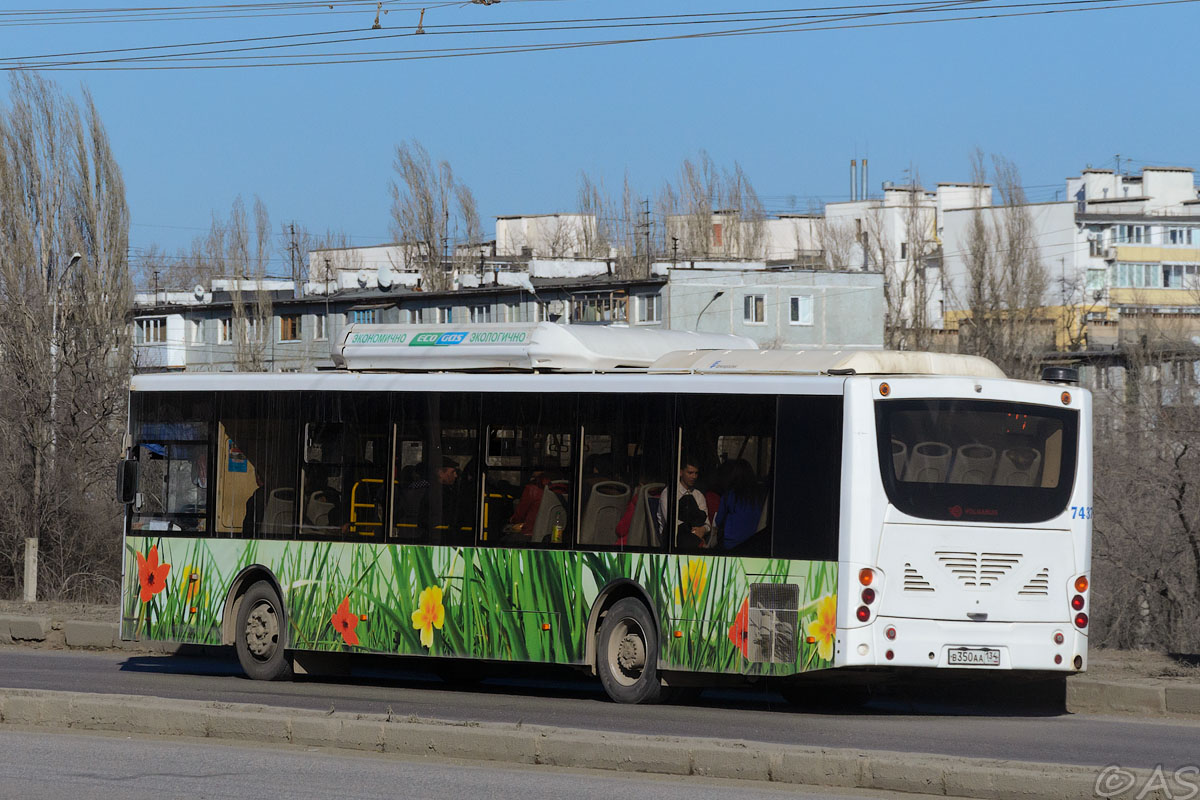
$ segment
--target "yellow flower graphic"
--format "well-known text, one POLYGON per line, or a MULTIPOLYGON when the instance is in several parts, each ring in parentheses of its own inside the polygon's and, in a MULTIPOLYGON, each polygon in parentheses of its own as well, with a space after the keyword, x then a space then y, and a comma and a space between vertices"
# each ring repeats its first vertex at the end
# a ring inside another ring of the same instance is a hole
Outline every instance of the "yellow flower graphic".
POLYGON ((199 591, 201 578, 201 574, 200 570, 191 565, 183 567, 180 585, 180 592, 186 595, 185 603, 190 606, 193 599, 199 591))
POLYGON ((836 632, 836 598, 831 595, 826 595, 819 600, 816 619, 806 625, 806 632, 809 637, 816 639, 818 655, 822 660, 831 661, 833 657, 834 643, 836 632))
POLYGON ((427 648, 431 648, 433 641, 433 628, 442 629, 445 618, 445 609, 442 602, 443 592, 441 587, 435 585, 426 588, 419 594, 418 607, 411 615, 413 628, 421 631, 420 638, 421 644, 427 648))
POLYGON ((686 603, 697 603, 702 595, 707 584, 707 563, 701 560, 680 561, 680 586, 675 589, 674 595, 675 603, 682 605, 686 603))

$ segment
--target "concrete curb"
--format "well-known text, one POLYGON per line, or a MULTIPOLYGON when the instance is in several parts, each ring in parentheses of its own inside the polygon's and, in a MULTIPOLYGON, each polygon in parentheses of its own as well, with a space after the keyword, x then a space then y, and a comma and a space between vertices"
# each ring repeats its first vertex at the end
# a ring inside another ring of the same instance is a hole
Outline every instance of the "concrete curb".
POLYGON ((1072 713, 1129 714, 1162 716, 1172 714, 1195 716, 1200 714, 1200 684, 1166 682, 1147 679, 1122 682, 1101 681, 1077 675, 1067 680, 1066 697, 1066 709, 1072 713))
MULTIPOLYGON (((239 741, 284 743, 390 753, 408 757, 454 758, 520 764, 764 781, 785 784, 838 787, 997 800, 1073 800, 1093 797, 1101 768, 902 753, 804 747, 697 738, 645 736, 517 725, 458 723, 425 719, 288 710, 262 706, 128 696, 21 690, 0 690, 0 724, 81 730, 122 731, 154 736, 184 736, 239 741)), ((1150 771, 1133 772, 1145 787, 1150 771)), ((1168 798, 1152 792, 1138 797, 1168 798)))

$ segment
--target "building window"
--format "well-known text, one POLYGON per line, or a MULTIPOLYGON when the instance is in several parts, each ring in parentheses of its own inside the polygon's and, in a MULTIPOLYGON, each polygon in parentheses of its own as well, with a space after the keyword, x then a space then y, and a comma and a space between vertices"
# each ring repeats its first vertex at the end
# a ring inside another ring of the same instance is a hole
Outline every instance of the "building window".
POLYGON ((472 323, 490 323, 492 320, 492 309, 490 305, 477 305, 470 308, 470 318, 472 323))
POLYGON ((245 327, 246 341, 250 343, 259 343, 263 341, 263 336, 264 330, 258 319, 254 318, 247 318, 245 321, 245 327))
POLYGON ((301 319, 299 315, 281 315, 279 318, 279 341, 286 342, 299 341, 301 338, 301 319))
POLYGON ((501 309, 502 317, 504 322, 512 323, 525 321, 524 306, 519 302, 505 302, 501 309))
POLYGON ((715 248, 723 248, 723 227, 722 223, 713 223, 712 229, 713 233, 713 243, 715 248))
POLYGON ((660 295, 645 295, 637 297, 638 313, 638 322, 643 323, 656 323, 661 322, 662 316, 662 301, 660 295))
POLYGON ((378 320, 378 309, 358 309, 351 312, 350 322, 357 324, 376 324, 378 320))
POLYGON ((551 321, 550 316, 549 303, 538 300, 537 305, 536 314, 538 322, 546 322, 551 321))
POLYGON ((1149 242, 1149 226, 1139 225, 1122 224, 1115 226, 1114 232, 1114 243, 1123 243, 1140 244, 1149 242))
POLYGON ((908 245, 907 242, 900 242, 900 259, 903 260, 907 258, 907 249, 908 245))
POLYGON ((571 297, 571 321, 583 323, 603 323, 624 322, 628 321, 628 299, 623 291, 579 294, 571 297))
POLYGON ((451 306, 443 306, 437 308, 437 324, 451 324, 454 322, 453 307, 451 306))
POLYGON ((218 333, 218 342, 224 344, 232 342, 232 318, 224 318, 219 320, 218 333))
POLYGON ((1105 289, 1107 271, 1104 269, 1087 269, 1086 290, 1090 292, 1101 291, 1105 289))
POLYGON ((1163 287, 1175 289, 1195 289, 1200 275, 1200 265, 1194 264, 1164 264, 1162 268, 1163 280, 1163 287))
POLYGON ((1115 262, 1112 268, 1112 286, 1122 288, 1162 288, 1163 272, 1161 265, 1153 263, 1141 263, 1115 262))
POLYGON ((402 313, 403 322, 407 324, 421 324, 423 321, 423 309, 419 308, 414 308, 412 309, 405 309, 402 313))
POLYGON ((1175 227, 1167 229, 1166 234, 1166 243, 1173 245, 1193 245, 1193 229, 1189 227, 1175 227))
POLYGON ((166 317, 149 317, 135 320, 135 344, 157 344, 166 342, 166 317))
POLYGON ((313 327, 313 339, 316 341, 322 341, 327 339, 327 332, 326 328, 327 316, 323 314, 318 314, 313 317, 314 324, 313 327))
POLYGON ((812 295, 801 295, 790 297, 789 323, 793 325, 800 325, 809 326, 813 325, 813 299, 812 295))
POLYGON ((743 319, 746 324, 765 324, 765 295, 760 294, 744 295, 744 314, 743 319))

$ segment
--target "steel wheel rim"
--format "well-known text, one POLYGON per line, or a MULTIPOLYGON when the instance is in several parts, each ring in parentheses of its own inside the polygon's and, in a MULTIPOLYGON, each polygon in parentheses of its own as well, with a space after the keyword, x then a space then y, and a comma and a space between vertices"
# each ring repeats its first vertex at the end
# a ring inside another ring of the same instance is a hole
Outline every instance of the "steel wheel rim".
POLYGON ((260 600, 251 609, 247 617, 244 633, 245 642, 250 655, 258 661, 269 661, 278 649, 279 627, 276 611, 268 600, 260 600))
POLYGON ((640 680, 645 670, 647 659, 646 638, 641 626, 632 618, 624 618, 616 624, 608 639, 607 658, 610 672, 614 680, 622 686, 633 686, 640 680))

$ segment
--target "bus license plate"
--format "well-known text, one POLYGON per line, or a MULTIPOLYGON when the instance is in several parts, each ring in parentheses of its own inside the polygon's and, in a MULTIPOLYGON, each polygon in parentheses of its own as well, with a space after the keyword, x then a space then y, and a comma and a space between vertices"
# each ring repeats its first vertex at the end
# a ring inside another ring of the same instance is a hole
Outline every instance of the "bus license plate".
POLYGON ((948 664, 953 665, 978 666, 1001 666, 1000 650, 992 648, 957 648, 948 650, 948 664))

